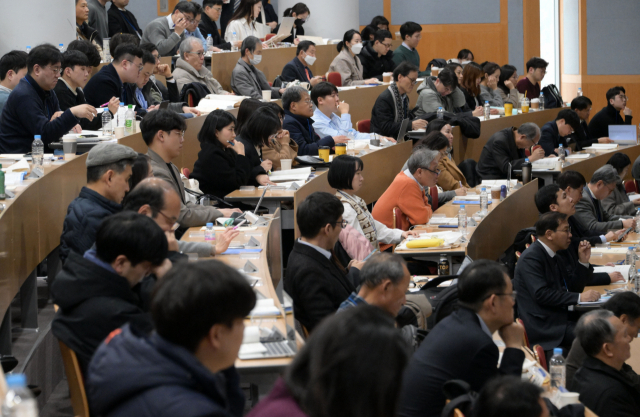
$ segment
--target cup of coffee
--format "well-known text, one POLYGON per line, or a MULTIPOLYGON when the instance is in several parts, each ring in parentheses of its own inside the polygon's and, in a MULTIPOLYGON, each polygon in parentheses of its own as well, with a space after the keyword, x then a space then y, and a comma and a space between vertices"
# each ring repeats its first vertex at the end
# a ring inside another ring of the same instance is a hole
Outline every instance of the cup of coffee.
POLYGON ((335 145, 335 154, 336 156, 341 155, 345 155, 346 153, 346 143, 340 143, 335 145))
POLYGON ((492 186, 491 191, 491 196, 492 200, 496 201, 500 201, 501 189, 501 187, 499 186, 492 186))
POLYGON ((63 138, 62 141, 63 147, 63 151, 65 160, 69 160, 75 158, 77 151, 77 139, 75 138, 63 138))
POLYGON ((531 109, 534 110, 538 110, 540 106, 540 100, 537 98, 533 98, 535 99, 531 99, 530 104, 531 109))
POLYGON ((117 127, 115 127, 114 132, 116 139, 120 139, 124 137, 125 135, 125 128, 123 126, 117 127))
POLYGON ((437 77, 440 71, 440 68, 436 67, 432 67, 431 70, 431 76, 433 76, 437 77))
POLYGON ((506 116, 510 116, 512 115, 513 105, 512 103, 504 103, 505 115, 506 116))
POLYGON ((330 148, 327 146, 321 146, 318 151, 319 153, 319 157, 325 161, 323 162, 329 162, 330 148))
POLYGON ((280 160, 281 166, 281 170, 290 170, 292 167, 292 159, 282 159, 280 160))
POLYGON ((262 90, 262 96, 264 101, 269 102, 271 99, 271 90, 262 90))
POLYGON ((382 74, 383 78, 383 82, 386 83, 390 83, 392 80, 393 73, 391 72, 386 72, 382 74))

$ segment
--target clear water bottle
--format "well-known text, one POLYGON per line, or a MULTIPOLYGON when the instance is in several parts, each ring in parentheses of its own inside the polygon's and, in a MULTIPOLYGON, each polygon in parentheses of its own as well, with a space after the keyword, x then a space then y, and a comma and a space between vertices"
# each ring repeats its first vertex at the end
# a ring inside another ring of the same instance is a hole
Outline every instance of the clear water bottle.
POLYGON ((119 107, 119 109, 116 115, 115 114, 116 120, 116 126, 119 127, 124 127, 125 123, 124 119, 124 115, 126 111, 123 102, 120 102, 119 107))
POLYGON ((6 199, 5 188, 5 175, 4 171, 1 170, 2 168, 2 164, 0 164, 0 201, 6 199))
POLYGON ((213 39, 211 35, 212 34, 208 34, 207 38, 206 39, 205 51, 209 51, 213 46, 213 39))
POLYGON ((32 160, 34 168, 43 168, 44 150, 44 144, 42 140, 40 135, 35 135, 32 144, 32 160))
POLYGON ((443 107, 438 107, 437 114, 437 118, 439 119, 443 119, 444 117, 444 111, 443 107))
POLYGON ((111 60, 110 50, 109 45, 109 40, 103 40, 103 44, 102 48, 103 52, 103 60, 106 62, 110 62, 111 60))
MULTIPOLYGON (((639 295, 640 295, 640 268, 637 272, 635 271, 637 270, 633 269, 634 272, 636 272, 635 276, 632 278, 636 279, 634 281, 634 292, 639 295)), ((631 275, 629 278, 629 281, 633 280, 632 279, 631 275)))
POLYGON ((637 210, 636 208, 635 218, 636 224, 635 231, 636 233, 640 233, 640 208, 638 208, 637 210))
POLYGON ((481 190, 480 197, 480 214, 484 216, 488 213, 488 195, 485 187, 484 186, 481 190))
POLYGON ((26 46, 25 52, 28 54, 29 54, 31 50, 31 46, 26 46))
POLYGON ((551 387, 555 388, 562 387, 566 387, 566 369, 565 360, 562 354, 562 348, 554 348, 552 357, 549 362, 549 371, 551 379, 551 387))
POLYGON ((579 86, 577 93, 577 97, 579 97, 583 96, 582 90, 579 86))
POLYGON ((209 222, 210 223, 206 223, 205 236, 205 241, 210 242, 212 242, 216 240, 215 231, 213 227, 213 223, 209 222))
POLYGON ((463 237, 466 237, 468 233, 467 230, 468 223, 468 219, 465 207, 465 205, 461 205, 457 215, 458 219, 458 228, 463 237))
POLYGON ((128 108, 125 114, 125 134, 128 135, 135 133, 135 113, 134 113, 132 105, 128 105, 128 108))
POLYGON ((65 50, 64 44, 60 43, 59 45, 59 49, 62 54, 63 52, 64 54, 65 50))
POLYGON ((625 261, 625 265, 629 265, 633 269, 635 269, 635 265, 636 257, 634 249, 634 247, 628 247, 628 249, 626 253, 625 261))
POLYGON ((566 157, 566 153, 564 149, 562 144, 559 144, 558 159, 561 163, 565 162, 566 157))
POLYGON ((31 392, 27 387, 26 382, 26 376, 23 374, 11 374, 6 377, 6 381, 8 389, 2 405, 2 417, 38 417, 38 411, 37 404, 31 392))
POLYGON ((542 111, 544 110, 544 95, 542 91, 541 92, 539 98, 540 103, 539 104, 539 110, 542 111))
POLYGON ((485 101, 484 106, 484 120, 490 120, 490 105, 488 101, 485 101))
POLYGON ((238 51, 238 48, 235 43, 239 40, 238 39, 236 32, 234 32, 232 33, 231 44, 231 51, 236 52, 238 51))
POLYGON ((110 112, 108 108, 103 109, 102 118, 102 127, 103 135, 106 136, 112 136, 113 134, 112 117, 110 112))

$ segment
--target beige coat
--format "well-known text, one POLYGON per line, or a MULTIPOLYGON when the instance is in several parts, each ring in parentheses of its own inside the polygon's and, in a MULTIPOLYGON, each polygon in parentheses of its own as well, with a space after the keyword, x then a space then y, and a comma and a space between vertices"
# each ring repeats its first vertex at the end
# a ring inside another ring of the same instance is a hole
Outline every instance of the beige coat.
POLYGON ((349 49, 345 46, 343 46, 342 50, 334 59, 330 65, 329 72, 336 72, 340 73, 342 80, 342 86, 360 85, 364 85, 363 71, 363 67, 358 56, 351 56, 349 49))
POLYGON ((276 140, 272 140, 269 146, 262 146, 262 158, 272 160, 272 170, 279 170, 281 167, 280 159, 292 159, 292 166, 295 165, 295 158, 298 152, 298 145, 294 140, 290 140, 288 145, 283 145, 276 140))
POLYGON ((212 94, 229 94, 222 87, 220 83, 213 77, 211 72, 203 65, 199 71, 196 71, 194 67, 180 57, 176 63, 176 67, 173 73, 179 92, 181 92, 184 85, 195 82, 201 83, 207 87, 212 94))

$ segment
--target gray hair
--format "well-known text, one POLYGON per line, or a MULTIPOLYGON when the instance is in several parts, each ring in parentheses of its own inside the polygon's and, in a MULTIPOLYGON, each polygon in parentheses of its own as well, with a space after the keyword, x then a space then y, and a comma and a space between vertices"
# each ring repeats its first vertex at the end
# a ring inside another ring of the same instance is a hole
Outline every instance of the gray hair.
POLYGON ((241 48, 241 57, 244 57, 246 53, 246 49, 250 49, 248 50, 253 54, 256 49, 256 46, 260 43, 261 43, 260 39, 254 36, 248 36, 242 41, 241 48))
POLYGON ((185 57, 185 54, 194 50, 193 46, 196 41, 199 45, 203 45, 202 44, 198 38, 191 36, 189 36, 184 39, 180 44, 179 48, 180 56, 184 61, 185 57))
POLYGON ((373 255, 364 265, 360 273, 361 284, 371 288, 376 287, 381 284, 383 280, 388 279, 395 285, 401 282, 405 274, 404 270, 406 263, 401 256, 383 252, 373 255))
POLYGON ((304 94, 309 95, 308 91, 304 88, 300 86, 294 86, 292 87, 286 88, 281 98, 282 104, 283 109, 289 111, 291 103, 294 103, 300 101, 304 95, 304 94))
POLYGON ((411 174, 414 174, 418 168, 429 168, 434 160, 440 156, 440 151, 432 150, 424 148, 421 148, 414 151, 408 159, 407 164, 409 170, 411 174))
POLYGON ((616 170, 612 165, 607 164, 595 171, 590 181, 591 184, 595 184, 602 180, 605 185, 608 185, 613 183, 617 183, 619 178, 618 174, 616 170))
POLYGON ((538 125, 529 121, 528 123, 524 123, 517 129, 518 133, 526 136, 526 138, 535 143, 535 139, 540 137, 541 131, 538 125))
POLYGON ((579 320, 575 329, 575 334, 586 354, 593 357, 597 355, 601 350, 604 343, 612 343, 615 338, 616 330, 609 320, 614 314, 610 310, 599 309, 583 315, 579 320))

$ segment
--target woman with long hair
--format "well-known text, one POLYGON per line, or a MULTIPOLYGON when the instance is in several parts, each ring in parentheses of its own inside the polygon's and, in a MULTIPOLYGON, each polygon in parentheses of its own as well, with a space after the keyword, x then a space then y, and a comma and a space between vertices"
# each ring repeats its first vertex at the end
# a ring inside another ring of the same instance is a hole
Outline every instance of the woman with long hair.
MULTIPOLYGON (((486 100, 491 105, 489 106, 502 107, 504 104, 499 92, 498 83, 501 73, 501 68, 498 64, 491 62, 487 62, 482 65, 484 77, 480 84, 481 91, 479 96, 479 100, 483 106, 486 100)), ((498 114, 497 109, 492 109, 492 114, 498 114)))
POLYGON ((332 62, 329 68, 329 72, 336 72, 340 73, 342 81, 342 86, 360 85, 369 84, 379 84, 378 78, 373 78, 365 80, 363 77, 363 67, 358 56, 363 47, 361 36, 358 31, 352 29, 345 32, 342 41, 338 43, 337 48, 339 53, 332 62))
POLYGON ((263 158, 262 153, 262 147, 269 144, 272 138, 276 138, 278 134, 282 129, 282 124, 279 117, 270 107, 262 106, 254 111, 238 133, 237 140, 243 143, 245 150, 245 154, 249 160, 251 166, 250 185, 261 185, 274 184, 269 180, 268 173, 273 167, 272 161, 263 158))
POLYGON ((255 24, 262 8, 262 0, 242 0, 226 28, 225 33, 225 42, 233 42, 233 36, 235 31, 236 38, 235 41, 242 41, 249 36, 254 36, 261 39, 262 35, 258 31, 255 24))
POLYGON ((484 73, 480 65, 474 62, 470 62, 464 67, 463 74, 463 80, 459 87, 465 96, 466 104, 466 110, 473 112, 473 116, 480 117, 483 113, 482 103, 479 100, 479 96, 481 91, 479 86, 484 76, 484 73))
POLYGON ((498 91, 504 103, 511 103, 514 108, 519 108, 519 98, 516 86, 518 79, 518 75, 516 67, 508 64, 501 67, 500 76, 498 82, 498 91))
POLYGON ((452 62, 447 64, 445 68, 449 69, 455 73, 458 79, 458 84, 461 85, 463 80, 463 66, 460 64, 456 62, 452 62))
POLYGON ((438 165, 438 169, 441 171, 436 184, 445 192, 455 191, 457 195, 466 195, 466 190, 469 186, 463 173, 458 168, 452 156, 453 142, 452 126, 449 122, 442 119, 435 119, 426 127, 426 133, 439 132, 445 136, 449 142, 449 146, 446 150, 438 165))

